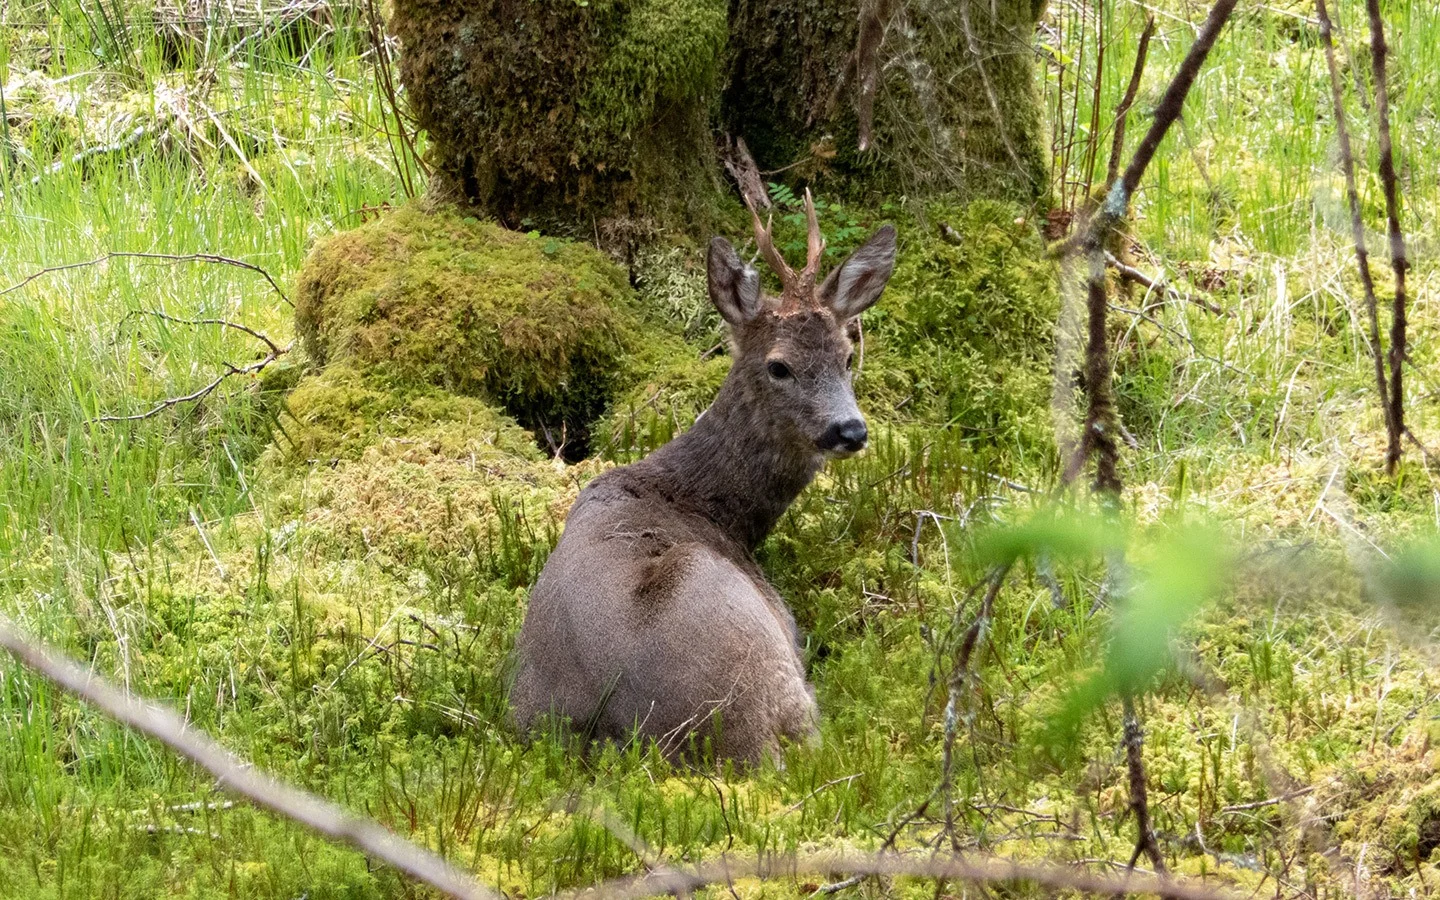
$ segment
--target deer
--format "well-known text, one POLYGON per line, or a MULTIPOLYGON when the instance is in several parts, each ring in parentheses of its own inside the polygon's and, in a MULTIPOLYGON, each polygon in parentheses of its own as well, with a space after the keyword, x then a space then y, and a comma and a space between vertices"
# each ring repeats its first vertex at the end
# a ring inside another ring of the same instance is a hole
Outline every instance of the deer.
POLYGON ((712 238, 707 251, 707 292, 728 333, 733 363, 716 397, 690 428, 638 461, 597 476, 581 491, 567 516, 562 535, 534 585, 516 644, 510 703, 513 724, 526 735, 557 725, 592 740, 650 740, 670 759, 705 751, 744 766, 781 758, 783 745, 818 740, 819 712, 801 655, 801 638, 794 616, 757 561, 755 551, 827 461, 852 456, 865 448, 869 434, 852 386, 852 368, 861 314, 879 299, 895 267, 896 231, 886 224, 817 284, 825 242, 807 189, 807 263, 798 273, 788 265, 753 205, 749 203, 757 248, 782 285, 778 297, 763 291, 759 275, 723 236, 712 238))

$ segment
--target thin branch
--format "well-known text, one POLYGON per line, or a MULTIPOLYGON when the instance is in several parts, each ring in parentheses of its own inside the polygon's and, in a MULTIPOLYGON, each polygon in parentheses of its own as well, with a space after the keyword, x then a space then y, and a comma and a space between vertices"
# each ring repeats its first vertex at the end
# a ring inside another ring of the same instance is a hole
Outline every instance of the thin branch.
POLYGON ((111 718, 162 743, 213 776, 223 789, 322 835, 341 841, 456 900, 503 900, 498 893, 484 887, 434 853, 401 838, 370 819, 354 816, 334 803, 281 782, 240 759, 184 720, 168 707, 146 701, 115 686, 56 651, 25 635, 0 619, 0 646, 24 665, 68 693, 93 706, 111 718))
POLYGON ((1223 308, 1204 299, 1187 293, 1182 293, 1161 276, 1151 277, 1140 270, 1123 262, 1107 250, 1105 256, 1107 265, 1114 269, 1121 277, 1139 284, 1149 290, 1168 296, 1172 296, 1196 306, 1214 315, 1225 316, 1229 315, 1223 308))
POLYGON ((868 854, 856 853, 776 855, 753 858, 724 858, 697 866, 690 872, 671 870, 609 881, 581 891, 558 895, 558 900, 595 900, 636 900, 662 894, 686 895, 705 886, 744 877, 768 879, 814 873, 868 876, 904 876, 959 880, 983 885, 1027 882, 1049 888, 1096 894, 1149 894, 1173 900, 1237 900, 1249 896, 1226 888, 1149 873, 1135 872, 1122 875, 1101 874, 1066 865, 1022 862, 980 853, 909 856, 886 852, 868 854))
POLYGON ((130 251, 111 251, 93 259, 41 268, 8 287, 0 290, 0 298, 19 290, 44 276, 63 271, 95 266, 113 259, 140 259, 179 262, 204 262, 235 267, 260 274, 267 281, 274 292, 288 305, 294 305, 273 276, 262 267, 235 258, 209 253, 176 254, 130 251))
POLYGON ((1351 217, 1351 228, 1368 321, 1377 393, 1386 424, 1387 433, 1393 444, 1395 429, 1388 394, 1383 353, 1378 321, 1378 305, 1356 181, 1353 152, 1343 98, 1340 73, 1335 54, 1332 25, 1325 0, 1317 0, 1319 31, 1325 53, 1331 86, 1331 96, 1342 170, 1346 181, 1346 188, 1351 217))
POLYGON ((171 323, 194 326, 213 325, 238 331, 249 335, 265 344, 274 355, 283 355, 289 348, 282 348, 272 339, 263 333, 243 324, 224 319, 214 318, 191 319, 173 316, 162 311, 145 309, 132 311, 127 317, 134 315, 148 315, 171 323))
POLYGON ((945 805, 945 825, 947 834, 953 834, 953 807, 951 793, 953 778, 954 744, 958 735, 959 709, 964 691, 971 677, 973 656, 990 625, 993 615, 994 604, 1014 562, 996 566, 989 572, 988 585, 975 618, 964 634, 956 651, 955 660, 948 682, 948 693, 944 716, 944 739, 942 755, 941 790, 945 805))
POLYGON ((1130 805, 1137 821, 1137 842, 1128 867, 1133 869, 1142 851, 1150 858, 1156 872, 1163 876, 1167 874, 1167 868, 1156 837, 1149 806, 1146 773, 1143 756, 1144 732, 1131 694, 1127 692, 1122 697, 1124 740, 1129 778, 1129 793, 1130 805))
POLYGON ((1379 172, 1385 196, 1390 257, 1395 283, 1389 352, 1390 379, 1388 397, 1390 414, 1387 420, 1390 430, 1386 461, 1387 473, 1393 475, 1402 454, 1401 437, 1404 431, 1402 367, 1406 354, 1406 273, 1409 267, 1399 216, 1399 202, 1390 117, 1386 64, 1388 52, 1378 0, 1366 0, 1370 20, 1372 69, 1375 84, 1378 125, 1379 172))
POLYGON ((1115 114, 1115 121, 1111 153, 1107 171, 1106 185, 1113 184, 1119 173, 1120 159, 1123 151, 1128 115, 1137 95, 1141 82, 1148 54, 1149 45, 1156 29, 1154 13, 1149 13, 1147 17, 1145 26, 1140 37, 1130 81, 1115 114))
POLYGON ((271 353, 261 359, 241 367, 226 364, 225 371, 200 388, 188 394, 166 398, 145 412, 121 416, 109 415, 99 417, 96 421, 103 423, 130 422, 148 419, 176 406, 201 400, 219 388, 224 381, 231 377, 257 373, 292 349, 293 344, 271 353))

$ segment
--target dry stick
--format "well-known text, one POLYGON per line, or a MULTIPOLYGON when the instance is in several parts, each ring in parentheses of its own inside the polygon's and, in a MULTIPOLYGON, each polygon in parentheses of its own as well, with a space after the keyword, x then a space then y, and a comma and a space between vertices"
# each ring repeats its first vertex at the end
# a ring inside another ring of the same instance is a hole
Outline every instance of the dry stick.
POLYGON ((185 722, 169 707, 144 701, 88 671, 74 661, 28 637, 0 619, 0 646, 24 665, 68 693, 92 705, 111 718, 157 740, 212 775, 223 788, 267 810, 294 821, 318 833, 343 842, 450 897, 460 900, 501 900, 500 895, 478 883, 434 853, 401 838, 370 819, 354 816, 331 802, 281 782, 233 756, 227 749, 185 722))
POLYGON ((1149 807, 1143 752, 1144 732, 1131 694, 1127 691, 1122 697, 1124 743, 1127 757, 1130 803, 1137 820, 1138 838, 1128 868, 1132 870, 1142 851, 1149 857, 1157 873, 1167 875, 1167 868, 1156 838, 1149 807))
POLYGON ((133 422, 146 420, 176 406, 201 400, 216 390, 228 379, 235 376, 250 375, 257 373, 291 350, 294 345, 288 345, 248 365, 237 367, 231 364, 225 364, 225 371, 218 375, 205 385, 188 394, 166 398, 144 412, 130 415, 107 415, 99 417, 95 421, 102 423, 133 422))
POLYGON ((944 717, 944 739, 942 757, 941 790, 945 807, 945 824, 946 834, 953 836, 953 810, 952 795, 954 747, 958 732, 960 700, 972 671, 972 659, 991 622, 995 600, 1014 562, 995 566, 990 572, 988 578, 989 583, 976 616, 962 638, 956 653, 955 660, 948 682, 948 694, 944 717))
POLYGON ((918 857, 882 852, 878 853, 818 853, 740 858, 722 858, 687 871, 669 870, 605 882, 588 889, 559 895, 557 900, 633 900, 663 894, 686 896, 697 889, 743 877, 766 879, 821 873, 832 875, 903 876, 958 880, 981 884, 1003 884, 1027 882, 1058 890, 1068 890, 1096 894, 1150 894, 1174 900, 1240 900, 1250 895, 1211 885, 1140 872, 1120 876, 1106 875, 1057 864, 1025 863, 980 853, 927 855, 918 857))
POLYGON ((243 324, 224 319, 214 318, 189 319, 170 315, 162 311, 145 309, 133 311, 126 316, 127 319, 132 315, 148 315, 167 322, 192 326, 213 325, 238 331, 250 335, 265 344, 273 354, 280 355, 287 352, 288 348, 282 348, 264 333, 243 324))
POLYGON ((235 267, 260 274, 267 281, 274 292, 288 305, 294 305, 273 276, 262 267, 235 258, 209 253, 175 254, 130 251, 111 251, 92 259, 42 268, 0 291, 0 298, 19 290, 46 275, 69 270, 95 266, 113 259, 141 259, 176 262, 205 262, 235 267))
POLYGON ((1342 167, 1350 210, 1352 233, 1370 332, 1370 339, 1374 364, 1377 393, 1385 420, 1387 432, 1393 443, 1395 432, 1385 373, 1385 365, 1378 321, 1377 300, 1356 181, 1353 152, 1343 100, 1340 74, 1335 55, 1332 26, 1325 0, 1316 0, 1320 36, 1323 44, 1330 78, 1333 110, 1342 167))
POLYGON ((1140 37, 1130 81, 1115 114, 1115 121, 1111 153, 1107 170, 1106 185, 1113 184, 1119 173, 1120 160, 1124 145, 1128 115, 1138 93, 1147 59, 1149 44, 1156 30, 1154 13, 1148 14, 1145 26, 1140 37))
POLYGON ((1395 280, 1389 353, 1390 378, 1388 398, 1390 414, 1387 420, 1390 429, 1386 463, 1387 473, 1393 475, 1402 455, 1401 437, 1404 431, 1402 366, 1406 357, 1406 273, 1409 266, 1399 219, 1397 179, 1395 170, 1389 107, 1386 62, 1388 52, 1378 0, 1367 0, 1366 4, 1370 19, 1372 68, 1375 85, 1378 122, 1379 170, 1386 202, 1390 260, 1395 280))
POLYGON ((1225 316, 1229 315, 1222 307, 1196 296, 1179 291, 1162 276, 1151 277, 1138 269, 1120 260, 1107 250, 1105 256, 1107 265, 1112 268, 1123 278, 1134 282, 1152 291, 1165 295, 1172 295, 1217 316, 1225 316))

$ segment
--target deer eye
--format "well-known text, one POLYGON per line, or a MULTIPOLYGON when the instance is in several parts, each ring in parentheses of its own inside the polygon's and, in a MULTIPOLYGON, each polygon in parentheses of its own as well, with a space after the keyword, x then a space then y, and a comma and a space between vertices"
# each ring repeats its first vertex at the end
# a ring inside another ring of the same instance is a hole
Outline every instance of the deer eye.
POLYGON ((767 363, 767 371, 772 378, 779 380, 784 380, 792 377, 792 372, 786 364, 778 360, 772 360, 767 363))

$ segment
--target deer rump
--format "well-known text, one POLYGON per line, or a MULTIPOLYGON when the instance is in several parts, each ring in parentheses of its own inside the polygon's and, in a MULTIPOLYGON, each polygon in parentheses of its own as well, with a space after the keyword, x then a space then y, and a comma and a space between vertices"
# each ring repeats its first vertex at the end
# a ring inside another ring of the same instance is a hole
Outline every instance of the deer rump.
POLYGON ((747 553, 709 521, 672 508, 657 516, 656 499, 637 489, 631 472, 621 468, 598 478, 579 497, 567 521, 564 535, 532 591, 527 621, 516 648, 521 663, 510 699, 519 729, 534 732, 549 716, 588 737, 625 742, 633 736, 654 741, 667 757, 691 756, 708 745, 717 757, 753 763, 779 752, 779 738, 806 739, 816 732, 818 711, 801 662, 793 616, 747 553))

